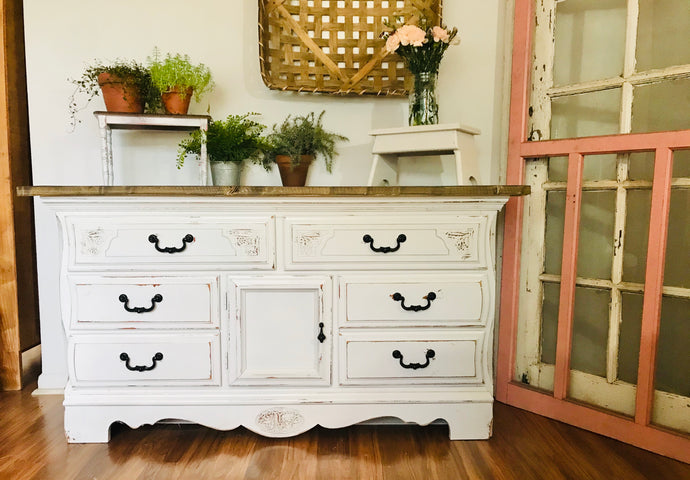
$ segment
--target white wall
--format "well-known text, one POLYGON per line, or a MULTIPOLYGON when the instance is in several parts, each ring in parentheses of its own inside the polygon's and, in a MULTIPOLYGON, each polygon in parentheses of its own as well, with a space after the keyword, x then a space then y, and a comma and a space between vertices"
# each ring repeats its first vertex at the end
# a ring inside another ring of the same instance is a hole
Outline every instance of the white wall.
MULTIPOLYGON (((257 28, 258 0, 201 0, 195 3, 184 0, 24 0, 24 7, 32 165, 35 185, 102 185, 99 135, 92 111, 105 109, 99 96, 79 116, 82 121, 73 132, 69 132, 68 99, 74 88, 66 79, 78 77, 91 60, 135 59, 142 63, 156 45, 164 52, 186 53, 209 66, 217 84, 215 91, 190 109, 190 113, 211 113, 215 118, 251 111, 262 112, 262 121, 270 126, 287 116, 325 109, 325 127, 349 137, 351 142, 341 145, 333 175, 328 175, 319 163, 310 175, 310 185, 364 185, 371 163, 369 130, 406 125, 407 104, 405 99, 300 94, 268 90, 259 76, 257 28)), ((502 141, 504 13, 505 1, 446 0, 443 9, 446 24, 459 27, 461 44, 450 48, 442 62, 439 79, 440 123, 458 123, 482 130, 477 140, 483 184, 498 182, 502 141)), ((189 161, 180 172, 175 167, 175 147, 181 136, 173 133, 114 132, 113 139, 116 184, 194 184, 196 180, 195 162, 189 161)), ((43 373, 38 385, 43 389, 62 386, 66 374, 56 281, 58 272, 57 229, 51 214, 36 200, 36 223, 43 352, 43 373)), ((246 183, 280 185, 278 173, 267 174, 255 167, 244 174, 246 183)), ((438 179, 446 183, 448 171, 438 179)))

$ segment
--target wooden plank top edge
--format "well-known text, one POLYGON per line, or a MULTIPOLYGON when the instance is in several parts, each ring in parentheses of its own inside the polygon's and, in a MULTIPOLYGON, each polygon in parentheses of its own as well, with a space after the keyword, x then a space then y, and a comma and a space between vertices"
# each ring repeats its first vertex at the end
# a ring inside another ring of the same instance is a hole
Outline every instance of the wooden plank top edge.
POLYGON ((279 197, 283 196, 296 197, 316 197, 320 196, 343 197, 361 196, 384 197, 436 196, 467 197, 520 196, 530 194, 530 185, 468 185, 466 186, 412 186, 390 187, 342 186, 288 187, 276 186, 17 186, 17 196, 65 197, 70 196, 192 196, 215 197, 279 197))
POLYGON ((93 115, 97 117, 101 116, 120 117, 146 118, 167 119, 212 119, 210 115, 187 114, 181 115, 175 114, 145 113, 137 114, 139 113, 120 112, 94 111, 93 115))
POLYGON ((379 129, 370 131, 369 135, 371 136, 394 135, 445 131, 458 131, 474 135, 482 134, 480 130, 476 128, 458 124, 456 122, 451 124, 440 124, 416 126, 410 126, 391 128, 379 129))

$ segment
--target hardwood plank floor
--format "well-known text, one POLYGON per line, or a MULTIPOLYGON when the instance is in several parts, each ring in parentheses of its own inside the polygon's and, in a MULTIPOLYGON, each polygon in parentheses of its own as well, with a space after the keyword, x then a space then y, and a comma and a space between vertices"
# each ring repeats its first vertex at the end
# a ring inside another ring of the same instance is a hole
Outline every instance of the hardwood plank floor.
POLYGON ((128 480, 297 479, 413 479, 417 480, 456 479, 528 480, 535 479, 677 480, 690 478, 690 466, 551 420, 501 404, 495 404, 494 436, 488 441, 448 441, 446 426, 358 426, 336 430, 316 428, 295 438, 273 439, 261 437, 243 428, 224 433, 193 425, 160 425, 133 430, 121 425, 112 426, 112 441, 108 444, 67 445, 63 432, 61 396, 30 396, 31 386, 20 392, 0 392, 0 480, 98 480, 121 479, 128 480))

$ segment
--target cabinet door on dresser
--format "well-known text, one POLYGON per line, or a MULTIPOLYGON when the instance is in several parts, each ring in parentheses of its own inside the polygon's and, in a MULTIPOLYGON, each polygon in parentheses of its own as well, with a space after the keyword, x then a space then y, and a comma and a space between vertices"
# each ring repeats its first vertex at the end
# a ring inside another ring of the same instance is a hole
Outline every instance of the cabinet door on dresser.
POLYGON ((268 276, 262 277, 229 278, 228 309, 230 317, 229 336, 229 383, 237 385, 330 385, 330 362, 332 321, 331 278, 326 276, 268 276))

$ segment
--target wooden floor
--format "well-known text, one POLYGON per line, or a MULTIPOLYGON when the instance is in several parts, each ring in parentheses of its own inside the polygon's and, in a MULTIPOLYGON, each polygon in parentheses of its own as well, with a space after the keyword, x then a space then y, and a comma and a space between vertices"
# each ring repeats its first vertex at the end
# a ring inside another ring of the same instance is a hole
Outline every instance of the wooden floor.
POLYGON ((223 432, 192 425, 160 425, 133 430, 120 425, 113 426, 110 444, 69 445, 63 436, 61 395, 31 397, 29 386, 21 392, 0 392, 0 479, 87 480, 262 479, 412 479, 423 480, 446 479, 587 480, 690 479, 690 466, 554 421, 501 404, 495 406, 494 437, 488 441, 448 441, 446 426, 358 426, 336 430, 317 428, 295 438, 285 439, 263 438, 245 429, 223 432))

